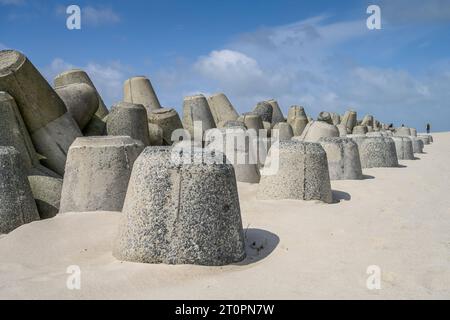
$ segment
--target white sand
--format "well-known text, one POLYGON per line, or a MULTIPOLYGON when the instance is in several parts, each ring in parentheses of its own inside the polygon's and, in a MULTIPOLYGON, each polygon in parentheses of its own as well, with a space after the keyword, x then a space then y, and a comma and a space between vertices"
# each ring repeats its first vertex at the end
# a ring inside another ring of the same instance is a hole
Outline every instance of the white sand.
POLYGON ((386 168, 365 170, 365 174, 375 178, 359 181, 344 181, 332 182, 332 186, 342 200, 339 204, 328 205, 317 203, 293 201, 255 201, 256 188, 252 185, 239 184, 244 227, 251 226, 246 235, 250 243, 265 244, 261 252, 248 248, 250 256, 244 264, 224 267, 173 266, 124 263, 117 261, 111 256, 111 244, 117 225, 119 213, 75 213, 61 215, 51 220, 36 222, 22 227, 0 238, 0 298, 56 298, 71 299, 86 298, 105 299, 109 298, 130 299, 301 299, 317 298, 374 299, 450 298, 450 133, 433 134, 435 142, 425 148, 426 154, 418 155, 418 161, 401 161, 405 168, 386 168), (366 270, 369 265, 378 265, 382 272, 382 290, 369 291, 366 287, 366 270), (81 268, 81 290, 73 291, 66 289, 66 267, 78 264, 81 268))

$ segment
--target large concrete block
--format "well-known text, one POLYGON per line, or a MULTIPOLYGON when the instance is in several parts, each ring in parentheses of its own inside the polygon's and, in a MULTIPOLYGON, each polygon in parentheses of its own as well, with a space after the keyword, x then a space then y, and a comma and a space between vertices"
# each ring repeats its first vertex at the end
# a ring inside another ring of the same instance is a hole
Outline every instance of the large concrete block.
POLYGON ((61 178, 54 174, 34 168, 31 171, 28 177, 32 193, 36 203, 40 218, 45 219, 51 218, 57 215, 59 211, 63 181, 61 178))
POLYGON ((163 131, 163 140, 166 145, 172 145, 173 141, 172 140, 172 134, 174 130, 181 129, 184 127, 178 114, 174 109, 168 108, 157 109, 152 111, 148 114, 148 118, 149 122, 158 125, 163 131))
POLYGON ((412 140, 408 137, 392 137, 391 139, 395 140, 394 141, 397 153, 397 158, 400 160, 413 160, 415 159, 413 149, 412 140))
POLYGON ((294 119, 297 118, 307 118, 304 108, 304 107, 296 105, 289 107, 288 113, 287 122, 292 125, 293 125, 294 119))
POLYGON ((347 135, 347 131, 348 133, 346 126, 342 124, 338 124, 337 126, 336 124, 336 128, 337 128, 339 132, 339 136, 342 137, 346 137, 347 135))
POLYGON ((352 134, 360 134, 364 135, 364 134, 368 133, 368 128, 367 126, 359 125, 358 125, 353 128, 352 134))
POLYGON ((14 98, 36 149, 38 153, 44 156, 42 163, 59 174, 63 174, 67 151, 71 143, 82 134, 78 126, 71 116, 67 111, 66 107, 61 99, 33 65, 24 55, 16 51, 8 50, 0 51, 0 91, 6 91, 14 98))
POLYGON ((408 138, 410 138, 412 142, 413 152, 416 153, 423 153, 424 144, 422 140, 416 137, 412 136, 408 138))
POLYGON ((274 135, 274 130, 278 130, 278 136, 279 140, 291 140, 294 135, 293 129, 292 129, 291 125, 286 122, 279 122, 273 127, 272 132, 272 137, 276 135, 274 135))
POLYGON ((323 148, 327 155, 329 173, 331 180, 359 180, 363 178, 359 152, 357 144, 351 138, 321 138, 319 142, 323 148))
POLYGON ((78 138, 69 149, 66 170, 64 177, 61 200, 60 212, 107 211, 121 211, 125 197, 129 179, 134 162, 144 148, 142 142, 129 137, 111 136, 104 137, 88 137, 78 138))
POLYGON ((228 164, 216 164, 199 148, 188 154, 184 153, 182 157, 170 147, 147 147, 135 163, 131 177, 117 239, 114 246, 113 255, 120 260, 148 263, 187 264, 218 266, 239 262, 245 258, 244 239, 237 188, 233 166, 228 164), (174 158, 185 159, 186 155, 196 160, 189 163, 185 161, 178 161, 174 158))
POLYGON ((217 128, 223 126, 223 123, 227 121, 233 121, 238 119, 239 115, 225 94, 221 93, 217 93, 207 98, 208 103, 214 120, 217 128))
POLYGON ((148 125, 147 112, 144 106, 125 102, 119 102, 112 108, 107 120, 107 134, 110 136, 128 136, 134 139, 139 140, 146 146, 150 145, 149 127, 148 125))
POLYGON ((410 128, 404 127, 400 127, 395 130, 395 136, 404 136, 406 137, 411 136, 411 132, 410 128))
POLYGON ((410 128, 411 136, 413 137, 417 137, 417 129, 413 128, 410 128))
POLYGON ((88 125, 98 108, 99 104, 98 99, 98 95, 95 89, 89 85, 84 83, 76 83, 54 88, 56 92, 64 102, 69 112, 78 125, 82 130, 88 125))
POLYGON ((272 117, 272 124, 275 125, 278 123, 283 122, 287 121, 286 120, 278 103, 276 100, 271 99, 271 100, 266 101, 271 104, 273 110, 272 117))
POLYGON ((192 96, 184 97, 183 108, 183 125, 186 130, 188 130, 192 137, 194 136, 194 126, 195 122, 201 122, 202 128, 203 133, 210 129, 215 128, 216 126, 208 104, 206 98, 202 95, 196 95, 192 96))
POLYGON ((357 125, 357 114, 356 112, 352 110, 348 110, 348 112, 347 110, 342 118, 341 123, 341 124, 345 125, 347 129, 347 133, 351 134, 353 132, 353 128, 357 125))
POLYGON ((164 144, 164 132, 162 128, 157 125, 152 123, 148 123, 149 133, 150 142, 150 146, 163 146, 164 144))
POLYGON ((337 126, 338 125, 341 123, 341 117, 338 113, 334 112, 330 113, 331 115, 332 120, 332 124, 337 126))
POLYGON ((369 126, 373 128, 374 126, 374 117, 371 115, 365 115, 361 123, 362 126, 369 126))
POLYGON ((324 112, 320 112, 318 117, 317 121, 321 121, 325 122, 329 124, 333 124, 332 115, 328 112, 322 111, 324 112))
POLYGON ((264 101, 257 103, 257 104, 251 112, 260 116, 263 122, 267 122, 271 124, 272 124, 272 119, 273 109, 272 105, 269 102, 264 101))
POLYGON ((21 158, 18 151, 12 147, 6 147, 0 146, 0 234, 8 233, 23 225, 39 219, 39 215, 27 178, 25 169, 21 158))
POLYGON ((143 76, 138 76, 129 79, 125 81, 124 86, 124 102, 143 105, 147 110, 149 112, 156 109, 160 109, 161 107, 160 103, 151 83, 149 79, 143 76))
POLYGON ((262 200, 279 200, 284 199, 307 200, 319 200, 328 203, 332 202, 332 196, 328 166, 326 153, 320 144, 293 141, 282 141, 278 144, 273 145, 270 150, 266 163, 266 167, 272 167, 274 161, 278 161, 278 169, 276 174, 266 175, 263 173, 259 187, 257 197, 262 200))
POLYGON ((104 135, 106 130, 106 122, 104 118, 108 115, 109 111, 95 86, 89 76, 85 71, 78 69, 71 69, 60 74, 55 77, 54 82, 54 87, 59 87, 68 85, 73 84, 86 84, 92 87, 95 91, 97 95, 98 101, 98 106, 94 114, 88 124, 84 127, 83 134, 87 136, 95 136, 104 135))
POLYGON ((301 136, 303 133, 309 122, 309 121, 306 117, 302 116, 297 116, 299 117, 295 117, 287 124, 290 124, 292 128, 294 137, 295 136, 301 136))
POLYGON ((431 141, 429 136, 422 135, 418 135, 418 137, 416 137, 422 141, 424 145, 428 145, 432 142, 431 141))
POLYGON ((360 154, 361 165, 363 169, 365 168, 388 167, 398 167, 399 164, 395 144, 392 138, 384 137, 376 137, 356 136, 352 136, 352 139, 357 143, 360 154))
POLYGON ((259 130, 263 130, 264 129, 264 125, 261 116, 257 114, 251 112, 249 113, 245 113, 241 115, 238 119, 238 121, 243 122, 247 128, 248 129, 252 129, 259 133, 259 130))
POLYGON ((296 138, 298 141, 311 142, 319 142, 320 138, 329 137, 339 137, 339 131, 336 126, 327 123, 323 121, 314 121, 307 124, 300 137, 296 138))

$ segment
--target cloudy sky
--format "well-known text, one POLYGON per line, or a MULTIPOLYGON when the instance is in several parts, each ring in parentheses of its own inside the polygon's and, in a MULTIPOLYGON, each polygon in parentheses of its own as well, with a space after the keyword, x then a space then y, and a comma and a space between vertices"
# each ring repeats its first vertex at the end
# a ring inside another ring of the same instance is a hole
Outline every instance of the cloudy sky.
POLYGON ((225 92, 239 111, 249 110, 259 101, 271 98, 277 99, 285 112, 293 104, 303 105, 314 118, 322 110, 342 112, 349 108, 355 108, 361 116, 367 113, 373 114, 382 121, 413 126, 423 129, 428 121, 436 131, 450 131, 450 0, 311 1, 293 0, 216 0, 76 1, 32 0, 0 0, 0 49, 11 48, 23 51, 50 81, 60 72, 73 67, 83 68, 90 74, 106 102, 110 105, 122 99, 122 83, 133 75, 145 75, 150 78, 163 105, 181 110, 183 96, 195 93, 225 92), (67 30, 66 25, 66 7, 71 4, 80 5, 82 12, 82 30, 67 30), (381 8, 382 30, 369 30, 366 25, 368 6, 373 4, 381 8))

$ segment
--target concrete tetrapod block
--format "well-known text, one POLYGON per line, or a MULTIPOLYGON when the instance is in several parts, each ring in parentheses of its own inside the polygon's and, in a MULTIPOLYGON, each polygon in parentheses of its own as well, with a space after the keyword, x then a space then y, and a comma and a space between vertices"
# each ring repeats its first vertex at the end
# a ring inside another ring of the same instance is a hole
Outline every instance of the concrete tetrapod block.
POLYGON ((271 124, 272 122, 273 107, 272 106, 269 102, 264 101, 257 103, 257 104, 251 112, 260 116, 263 122, 267 122, 271 124))
POLYGON ((54 87, 59 87, 68 85, 73 84, 79 84, 83 83, 88 85, 92 87, 95 91, 97 95, 98 101, 98 106, 93 116, 87 125, 84 127, 83 134, 87 136, 97 136, 105 134, 106 126, 106 121, 103 119, 108 115, 109 111, 95 86, 89 76, 85 71, 78 69, 71 69, 60 74, 55 77, 54 82, 54 87))
POLYGON ((143 105, 147 110, 149 112, 156 109, 160 109, 161 107, 160 103, 151 83, 149 79, 143 76, 138 76, 129 79, 125 81, 124 86, 124 102, 143 105))
POLYGON ((336 125, 336 126, 339 132, 339 136, 342 137, 346 137, 347 135, 347 130, 346 126, 342 124, 340 124, 336 125))
POLYGON ((276 124, 272 130, 272 137, 277 136, 274 134, 274 130, 278 130, 278 136, 279 140, 291 140, 294 135, 294 133, 291 126, 286 122, 280 122, 276 124))
POLYGON ((327 154, 328 166, 331 181, 332 180, 359 180, 363 178, 359 152, 356 142, 349 138, 321 138, 319 142, 327 154))
POLYGON ((271 104, 273 110, 272 117, 272 124, 275 125, 278 123, 283 122, 287 121, 286 120, 277 101, 273 99, 266 101, 271 104))
POLYGON ((369 126, 373 128, 374 126, 374 117, 371 115, 366 115, 363 119, 361 123, 362 126, 369 126))
POLYGON ((363 135, 367 133, 368 133, 368 128, 367 126, 359 125, 353 128, 352 134, 363 134, 363 135))
POLYGON ((341 123, 341 124, 345 125, 347 129, 347 133, 349 133, 349 134, 353 132, 353 128, 357 125, 357 114, 356 112, 352 110, 347 110, 342 118, 341 123))
POLYGON ((191 163, 175 160, 179 155, 171 147, 153 147, 145 149, 135 163, 126 198, 118 234, 112 254, 118 259, 132 262, 218 266, 239 262, 245 258, 244 239, 237 188, 233 166, 229 164, 213 163, 202 149, 194 149, 190 155, 191 163))
POLYGON ((140 141, 146 146, 150 146, 150 139, 147 112, 144 106, 125 102, 120 102, 113 106, 107 120, 107 134, 110 136, 127 136, 140 141))
POLYGON ((337 126, 338 125, 341 123, 341 117, 338 113, 334 112, 330 113, 332 120, 332 124, 337 126))
POLYGON ((265 175, 263 171, 257 195, 257 198, 261 200, 280 200, 284 199, 305 200, 318 200, 329 204, 333 201, 328 168, 327 157, 325 152, 319 143, 310 143, 295 141, 282 141, 272 146, 266 161, 265 167, 269 167, 273 166, 275 161, 278 161, 278 169, 275 174, 265 175))
POLYGON ((24 224, 39 220, 39 215, 26 175, 25 169, 18 151, 12 147, 6 147, 0 146, 0 234, 8 233, 24 224))
POLYGON ((413 149, 412 140, 408 137, 392 137, 391 139, 395 140, 394 141, 397 153, 397 158, 400 160, 413 160, 415 159, 413 149))
POLYGON ((98 94, 94 88, 84 83, 76 83, 58 87, 54 88, 56 92, 64 102, 69 112, 78 125, 82 131, 90 121, 97 110, 99 105, 98 98, 98 94))
POLYGON ((318 117, 317 121, 321 121, 325 122, 329 124, 333 124, 332 116, 331 115, 329 112, 320 112, 318 117))
POLYGON ((413 137, 417 137, 417 129, 413 128, 410 128, 411 136, 413 137))
POLYGON ((296 138, 298 141, 311 142, 319 142, 320 138, 327 137, 339 137, 339 131, 336 126, 327 123, 322 121, 315 121, 308 123, 300 137, 296 138))
POLYGON ((290 123, 288 122, 291 126, 293 131, 293 135, 296 136, 301 136, 309 122, 309 121, 306 117, 302 116, 298 116, 298 117, 293 118, 290 123))
POLYGON ((424 145, 429 145, 431 143, 430 138, 429 136, 422 135, 418 135, 418 137, 416 137, 422 141, 424 145))
POLYGON ((292 127, 295 118, 307 118, 304 108, 304 107, 296 105, 294 105, 290 107, 288 111, 288 116, 287 121, 292 127))
POLYGON ((129 179, 134 162, 144 148, 142 142, 129 137, 113 136, 107 136, 105 137, 88 137, 78 138, 69 149, 66 170, 64 177, 61 199, 60 212, 107 211, 121 211, 125 197, 129 179))
POLYGON ((163 140, 166 145, 172 145, 173 141, 172 140, 172 134, 174 130, 184 128, 180 118, 178 114, 174 109, 168 108, 162 108, 151 111, 148 115, 149 122, 158 125, 163 131, 163 140))
POLYGON ((201 122, 202 128, 202 134, 208 130, 216 127, 213 117, 210 110, 209 105, 206 99, 203 95, 195 95, 193 96, 189 96, 184 98, 183 107, 183 124, 185 129, 188 130, 192 137, 194 136, 194 128, 195 122, 201 122))
POLYGON ((363 169, 367 168, 388 167, 398 167, 399 164, 395 144, 392 138, 382 137, 351 136, 353 140, 357 143, 360 154, 361 165, 363 169))
POLYGON ((411 132, 410 128, 404 127, 400 127, 395 130, 395 136, 411 136, 411 132))
POLYGON ((428 143, 428 144, 433 143, 433 136, 428 134, 419 134, 418 137, 421 138, 425 137, 427 139, 428 143))
POLYGON ((263 130, 264 129, 264 125, 261 116, 257 114, 251 113, 245 113, 239 117, 237 121, 243 122, 247 128, 247 129, 251 129, 255 130, 257 134, 259 134, 259 130, 263 130))
POLYGON ((247 128, 244 122, 236 120, 237 121, 229 120, 231 121, 227 121, 223 122, 223 124, 222 128, 231 128, 238 127, 246 130, 247 128))
POLYGON ((30 135, 37 152, 45 158, 40 161, 47 167, 59 174, 63 174, 67 151, 74 140, 82 134, 77 124, 68 112, 64 103, 40 73, 24 55, 16 51, 8 50, 0 51, 0 91, 6 91, 14 98, 30 135))
POLYGON ((238 112, 235 109, 225 94, 221 93, 217 93, 207 98, 208 103, 214 120, 217 128, 218 127, 222 126, 224 122, 237 120, 239 116, 238 112))
POLYGON ((412 136, 408 138, 412 139, 411 140, 413 149, 413 153, 423 153, 424 144, 422 140, 416 137, 412 136))
POLYGON ((60 204, 63 181, 62 179, 54 175, 49 174, 45 171, 41 171, 37 169, 32 169, 30 174, 28 176, 28 180, 30 184, 31 190, 36 203, 40 218, 45 219, 51 218, 57 215, 60 208, 60 204))
POLYGON ((152 123, 148 123, 149 136, 150 146, 163 146, 164 144, 164 132, 162 128, 161 127, 157 125, 152 123))
POLYGON ((239 128, 229 128, 227 129, 212 129, 205 133, 206 139, 209 142, 206 148, 207 152, 215 151, 225 155, 228 163, 232 164, 234 168, 237 181, 248 183, 259 183, 260 179, 260 172, 257 163, 257 155, 253 153, 254 149, 250 147, 250 138, 246 130, 239 128))

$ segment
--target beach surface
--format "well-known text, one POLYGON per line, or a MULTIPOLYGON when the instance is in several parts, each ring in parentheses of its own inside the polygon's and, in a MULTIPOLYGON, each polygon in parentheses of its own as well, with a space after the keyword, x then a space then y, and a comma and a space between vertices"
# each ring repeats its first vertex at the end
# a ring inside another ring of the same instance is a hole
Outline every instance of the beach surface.
POLYGON ((248 258, 240 264, 222 267, 150 265, 117 261, 111 254, 113 240, 116 234, 120 213, 106 212, 62 214, 53 219, 35 222, 21 227, 7 235, 0 236, 0 299, 450 299, 450 133, 434 133, 434 144, 425 146, 425 154, 416 154, 417 160, 401 161, 401 168, 381 168, 364 170, 365 179, 360 181, 331 181, 336 204, 296 201, 256 201, 257 185, 238 184, 248 258), (81 271, 81 290, 69 290, 66 284, 70 275, 66 272, 70 266, 78 266, 81 271), (381 288, 370 290, 367 285, 369 267, 381 270, 381 288))

